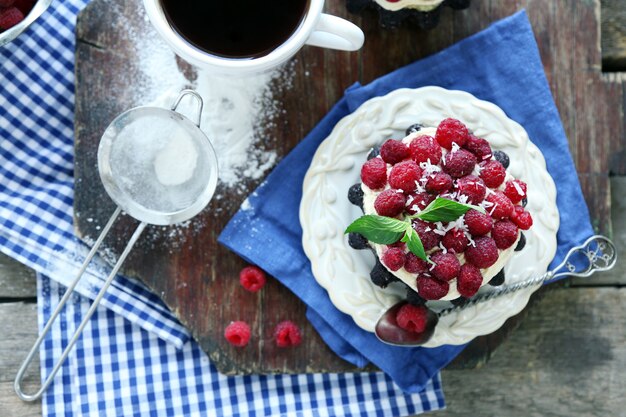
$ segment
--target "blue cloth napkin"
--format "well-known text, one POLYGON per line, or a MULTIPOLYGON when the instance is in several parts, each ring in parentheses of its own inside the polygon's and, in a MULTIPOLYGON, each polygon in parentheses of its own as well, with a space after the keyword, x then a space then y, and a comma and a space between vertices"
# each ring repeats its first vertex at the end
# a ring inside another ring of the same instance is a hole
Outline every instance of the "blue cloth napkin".
POLYGON ((556 256, 551 266, 560 261, 571 246, 582 242, 593 233, 566 137, 546 79, 530 23, 525 12, 521 11, 492 25, 487 29, 462 41, 439 53, 395 71, 365 86, 353 85, 317 126, 275 169, 266 180, 248 199, 245 209, 237 213, 220 236, 220 242, 251 262, 259 265, 278 279, 309 306, 308 317, 331 348, 343 358, 361 366, 367 359, 382 369, 406 392, 419 392, 436 372, 447 365, 465 346, 444 346, 437 348, 396 348, 381 344, 373 335, 357 327, 350 317, 338 311, 312 276, 309 262, 302 249, 298 214, 302 191, 302 182, 316 148, 330 133, 339 120, 352 112, 368 99, 386 94, 398 88, 413 88, 430 85, 465 91, 500 106, 508 116, 522 125, 546 158, 548 169, 558 186, 557 202, 561 218, 556 256), (250 233, 251 224, 256 232, 250 233))

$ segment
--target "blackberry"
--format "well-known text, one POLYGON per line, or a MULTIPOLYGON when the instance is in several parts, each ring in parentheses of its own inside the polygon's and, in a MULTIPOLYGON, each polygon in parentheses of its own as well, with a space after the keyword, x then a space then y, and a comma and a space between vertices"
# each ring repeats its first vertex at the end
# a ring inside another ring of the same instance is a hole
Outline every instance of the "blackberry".
POLYGON ((407 286, 406 289, 406 296, 407 302, 413 305, 418 306, 424 305, 427 301, 420 297, 418 293, 416 292, 411 288, 407 286))
POLYGON ((415 123, 407 128, 405 132, 405 136, 407 136, 413 133, 420 131, 423 127, 423 125, 419 123, 415 123))
POLYGON ((380 145, 377 145, 371 149, 367 156, 367 160, 370 160, 380 155, 380 145))
POLYGON ((520 251, 525 247, 526 243, 526 239, 524 234, 522 233, 520 233, 520 238, 516 247, 514 250, 515 251, 520 251))
POLYGON ((351 186, 348 193, 348 200, 354 205, 359 207, 363 210, 363 200, 364 194, 360 183, 358 183, 351 186))
POLYGON ((499 273, 494 276, 489 282, 489 285, 494 286, 499 286, 503 284, 505 280, 505 276, 504 269, 502 269, 499 273))
POLYGON ((502 151, 497 150, 493 152, 493 156, 496 160, 502 164, 505 169, 508 169, 510 162, 509 156, 504 152, 502 151))
POLYGON ((368 240, 362 235, 358 233, 349 233, 348 242, 350 246, 354 249, 358 250, 367 249, 369 248, 368 240))
POLYGON ((370 278, 373 283, 378 286, 382 288, 386 288, 391 282, 398 280, 397 278, 386 269, 378 259, 377 260, 376 265, 372 269, 370 273, 370 278))
POLYGON ((528 201, 527 197, 524 197, 521 202, 522 207, 526 207, 528 202, 528 201))

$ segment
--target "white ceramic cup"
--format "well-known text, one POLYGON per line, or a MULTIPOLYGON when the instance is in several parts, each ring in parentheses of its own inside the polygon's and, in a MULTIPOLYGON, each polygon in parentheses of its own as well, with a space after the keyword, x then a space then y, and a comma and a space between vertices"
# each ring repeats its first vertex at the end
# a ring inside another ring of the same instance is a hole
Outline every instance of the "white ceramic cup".
POLYGON ((179 57, 198 67, 215 73, 227 75, 242 75, 265 72, 285 62, 299 51, 305 44, 339 50, 352 51, 360 49, 364 41, 364 35, 360 28, 352 23, 341 18, 323 13, 324 0, 309 0, 309 8, 303 20, 293 34, 283 43, 268 54, 261 57, 250 59, 225 58, 211 54, 194 46, 178 34, 171 26, 166 17, 159 0, 143 0, 148 17, 157 32, 179 57))

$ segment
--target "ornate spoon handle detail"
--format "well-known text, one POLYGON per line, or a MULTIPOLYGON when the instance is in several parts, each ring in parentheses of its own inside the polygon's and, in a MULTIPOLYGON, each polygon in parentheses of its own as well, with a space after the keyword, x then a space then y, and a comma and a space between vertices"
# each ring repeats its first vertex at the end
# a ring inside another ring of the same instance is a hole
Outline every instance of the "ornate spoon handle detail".
POLYGON ((615 246, 608 238, 600 235, 594 235, 585 241, 582 245, 573 247, 566 255, 562 263, 553 269, 540 276, 531 278, 499 289, 492 292, 478 295, 464 304, 445 309, 437 313, 438 317, 442 317, 465 309, 480 303, 488 301, 492 299, 530 287, 543 284, 546 281, 566 276, 581 277, 587 277, 598 271, 604 271, 609 270, 615 265, 617 258, 615 246))

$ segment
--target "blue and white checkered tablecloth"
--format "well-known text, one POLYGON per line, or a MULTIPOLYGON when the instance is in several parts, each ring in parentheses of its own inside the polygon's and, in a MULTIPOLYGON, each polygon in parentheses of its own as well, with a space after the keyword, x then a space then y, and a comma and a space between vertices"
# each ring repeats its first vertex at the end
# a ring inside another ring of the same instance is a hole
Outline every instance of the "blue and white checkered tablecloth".
MULTIPOLYGON (((225 377, 219 374, 186 330, 171 314, 158 298, 139 283, 123 277, 118 277, 43 400, 44 415, 67 416, 98 415, 153 415, 157 416, 190 415, 230 415, 393 416, 415 414, 444 407, 443 396, 438 376, 421 394, 404 395, 383 373, 327 374, 225 377)), ((88 2, 84 0, 54 1, 50 9, 26 33, 0 50, 0 250, 38 271, 38 294, 40 327, 47 319, 63 293, 62 284, 67 284, 75 274, 87 250, 73 235, 72 216, 73 192, 73 102, 74 30, 77 14, 88 2)), ((42 346, 41 353, 42 380, 48 374, 101 284, 108 267, 103 261, 97 260, 42 346)))

